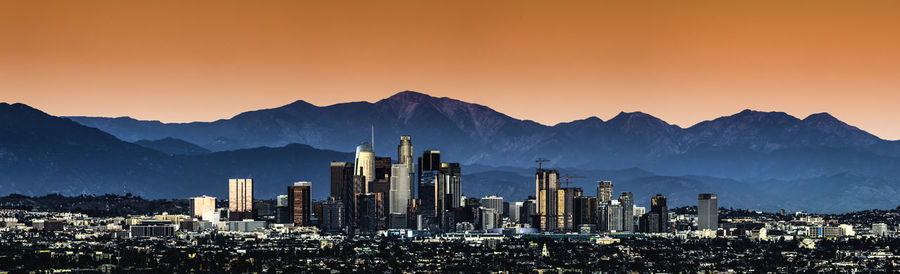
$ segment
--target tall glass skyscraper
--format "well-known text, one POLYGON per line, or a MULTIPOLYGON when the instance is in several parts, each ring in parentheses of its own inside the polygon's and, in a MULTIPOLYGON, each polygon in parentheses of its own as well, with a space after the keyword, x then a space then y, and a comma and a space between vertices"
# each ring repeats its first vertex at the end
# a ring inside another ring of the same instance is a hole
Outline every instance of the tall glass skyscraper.
MULTIPOLYGON (((375 180, 375 157, 372 144, 368 142, 364 142, 357 146, 356 150, 356 154, 354 168, 354 175, 360 176, 365 176, 365 181, 370 182, 375 180)), ((364 192, 369 192, 366 184, 364 192)))
POLYGON ((229 219, 233 221, 239 221, 252 218, 253 188, 253 179, 229 179, 229 219))
MULTIPOLYGON (((416 167, 414 159, 414 153, 413 146, 411 142, 411 136, 405 136, 400 137, 401 141, 398 147, 398 163, 407 165, 408 169, 409 177, 409 182, 416 182, 415 181, 415 177, 416 167)), ((409 183, 409 193, 414 195, 415 191, 415 183, 409 183)))
POLYGON ((718 200, 716 194, 707 193, 703 193, 698 195, 698 230, 716 230, 718 227, 718 200))
POLYGON ((622 205, 622 231, 631 233, 635 232, 634 227, 634 195, 630 192, 624 192, 620 195, 619 200, 622 205))
POLYGON ((409 168, 406 164, 401 163, 391 165, 391 173, 389 197, 390 205, 389 212, 392 214, 406 214, 410 197, 409 184, 410 186, 409 168))

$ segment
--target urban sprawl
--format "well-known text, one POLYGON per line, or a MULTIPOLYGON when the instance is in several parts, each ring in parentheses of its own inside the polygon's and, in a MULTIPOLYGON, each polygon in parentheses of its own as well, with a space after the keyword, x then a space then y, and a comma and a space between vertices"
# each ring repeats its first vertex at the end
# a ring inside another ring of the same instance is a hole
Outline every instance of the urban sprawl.
POLYGON ((222 183, 228 190, 228 201, 206 196, 190 198, 187 212, 177 212, 100 217, 62 210, 0 209, 0 272, 28 272, 41 270, 104 272, 304 272, 311 271, 340 272, 363 271, 428 272, 624 272, 729 271, 746 272, 895 271, 900 243, 894 237, 900 216, 897 210, 827 216, 802 213, 770 213, 719 208, 715 193, 698 193, 696 207, 668 208, 665 195, 649 196, 650 208, 636 206, 632 192, 614 193, 614 183, 597 177, 597 197, 584 195, 582 187, 568 187, 568 181, 579 176, 560 175, 560 170, 545 168, 547 160, 537 159, 533 195, 522 201, 506 201, 500 196, 468 197, 462 194, 460 164, 442 161, 440 150, 427 150, 415 159, 411 136, 401 136, 396 159, 375 156, 372 142, 363 142, 357 147, 354 162, 330 162, 330 197, 323 201, 313 201, 311 182, 299 182, 286 186, 286 193, 271 200, 254 200, 253 178, 235 178, 222 183))

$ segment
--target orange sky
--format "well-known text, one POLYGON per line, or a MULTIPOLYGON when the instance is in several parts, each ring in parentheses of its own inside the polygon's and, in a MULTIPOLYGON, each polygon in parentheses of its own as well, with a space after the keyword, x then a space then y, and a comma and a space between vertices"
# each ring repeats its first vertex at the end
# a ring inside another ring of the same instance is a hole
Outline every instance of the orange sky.
POLYGON ((550 124, 593 116, 607 120, 620 111, 643 111, 684 127, 703 120, 735 113, 745 108, 784 111, 801 118, 812 113, 826 111, 847 122, 887 139, 900 139, 900 1, 418 1, 400 2, 366 1, 24 1, 0 0, 0 101, 26 103, 55 115, 123 116, 175 122, 227 118, 244 111, 283 105, 298 99, 321 105, 360 100, 374 101, 406 89, 483 104, 515 117, 550 124))

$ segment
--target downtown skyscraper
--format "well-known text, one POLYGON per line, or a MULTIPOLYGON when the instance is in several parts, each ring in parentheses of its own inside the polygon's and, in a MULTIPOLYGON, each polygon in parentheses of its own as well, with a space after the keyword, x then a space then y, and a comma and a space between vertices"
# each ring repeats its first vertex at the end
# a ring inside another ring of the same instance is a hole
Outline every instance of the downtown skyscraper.
POLYGON ((363 192, 368 193, 368 182, 375 181, 375 157, 372 143, 368 142, 364 142, 357 146, 354 165, 354 176, 364 176, 364 181, 363 192))
POLYGON ((634 195, 630 192, 624 192, 619 196, 619 201, 622 206, 622 231, 626 232, 631 233, 635 232, 634 227, 634 195))
POLYGON ((613 199, 614 192, 613 191, 613 183, 610 181, 599 181, 597 189, 597 197, 598 203, 602 204, 607 203, 613 199))
POLYGON ((297 226, 307 226, 311 225, 310 221, 311 213, 311 182, 298 182, 293 185, 288 187, 289 217, 290 216, 292 222, 297 226))
POLYGON ((390 228, 406 228, 407 224, 407 218, 408 206, 410 199, 410 185, 412 185, 410 181, 409 165, 400 163, 402 164, 393 164, 391 168, 391 172, 389 196, 389 203, 390 203, 388 220, 390 228))
POLYGON ((240 221, 244 219, 252 219, 253 189, 253 179, 229 179, 229 219, 233 221, 240 221))
POLYGON ((535 175, 535 180, 536 203, 538 218, 537 223, 539 231, 558 231, 563 228, 559 222, 560 210, 558 203, 559 199, 558 195, 559 185, 559 175, 557 170, 539 168, 535 175))
POLYGON ((203 195, 198 197, 191 197, 190 202, 191 209, 190 210, 192 218, 202 218, 205 213, 215 211, 216 203, 216 198, 203 195))
POLYGON ((398 147, 398 163, 407 165, 409 176, 409 193, 411 194, 415 193, 415 188, 416 176, 415 178, 416 170, 415 159, 411 136, 405 135, 400 137, 401 141, 398 147))
POLYGON ((718 200, 716 194, 706 193, 698 194, 698 230, 718 230, 718 200))

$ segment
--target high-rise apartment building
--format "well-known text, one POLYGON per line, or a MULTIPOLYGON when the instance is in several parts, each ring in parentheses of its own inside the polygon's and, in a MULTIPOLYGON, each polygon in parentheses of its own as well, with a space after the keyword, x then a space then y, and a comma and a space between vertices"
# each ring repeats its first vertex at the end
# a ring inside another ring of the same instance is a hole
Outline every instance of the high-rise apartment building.
POLYGON ((253 188, 253 179, 229 179, 229 219, 233 221, 239 221, 252 218, 253 188))
POLYGON ((486 196, 482 198, 480 202, 482 207, 494 209, 496 213, 502 215, 503 213, 503 198, 498 196, 490 195, 492 196, 486 196))
POLYGON ((698 230, 718 230, 718 202, 717 195, 709 193, 698 194, 698 230))
POLYGON ((602 207, 603 211, 603 219, 601 222, 602 230, 610 232, 623 232, 623 205, 617 200, 612 200, 602 207))
POLYGON ((574 228, 574 198, 583 195, 583 190, 580 188, 567 188, 559 188, 557 192, 558 222, 563 230, 568 231, 572 231, 574 228))
POLYGON ((215 211, 216 203, 216 198, 203 195, 204 196, 195 197, 191 198, 191 217, 201 219, 205 212, 211 212, 215 211))
POLYGON ((589 196, 579 196, 574 198, 573 217, 574 227, 577 228, 583 225, 596 225, 598 221, 598 215, 597 211, 598 207, 597 200, 595 197, 589 196))
POLYGON ((536 171, 536 203, 538 219, 537 221, 538 227, 541 231, 558 231, 562 228, 559 222, 559 208, 558 204, 559 176, 557 170, 543 169, 541 168, 536 171))
POLYGON ((668 232, 668 217, 667 202, 666 197, 660 194, 658 194, 651 198, 651 208, 650 215, 652 215, 648 220, 648 227, 643 230, 652 233, 663 233, 668 232))
POLYGON ((516 223, 520 223, 521 214, 524 203, 524 202, 519 201, 519 202, 510 203, 509 210, 507 214, 508 217, 510 222, 516 223))
POLYGON ((347 218, 343 216, 346 215, 346 209, 341 200, 338 200, 333 197, 329 197, 327 201, 323 202, 322 209, 322 215, 321 226, 324 231, 329 232, 339 232, 345 226, 344 222, 347 218))
POLYGON ((290 210, 290 206, 288 200, 288 195, 278 195, 276 198, 276 210, 275 215, 276 223, 283 224, 291 223, 290 210))
POLYGON ((619 196, 619 201, 622 206, 622 231, 631 233, 635 232, 634 227, 634 198, 632 192, 624 192, 619 196))
POLYGON ((597 191, 597 199, 599 204, 605 204, 612 200, 614 195, 613 188, 613 183, 610 181, 599 181, 597 191))
POLYGON ((500 215, 495 208, 481 207, 479 210, 479 222, 481 226, 482 230, 487 230, 501 227, 500 226, 500 215))
POLYGON ((310 226, 311 208, 311 182, 298 182, 288 188, 289 214, 293 223, 297 226, 310 226))
POLYGON ((535 222, 537 214, 536 199, 534 196, 529 196, 523 203, 520 212, 519 222, 521 223, 528 224, 536 228, 540 227, 539 223, 535 222))

